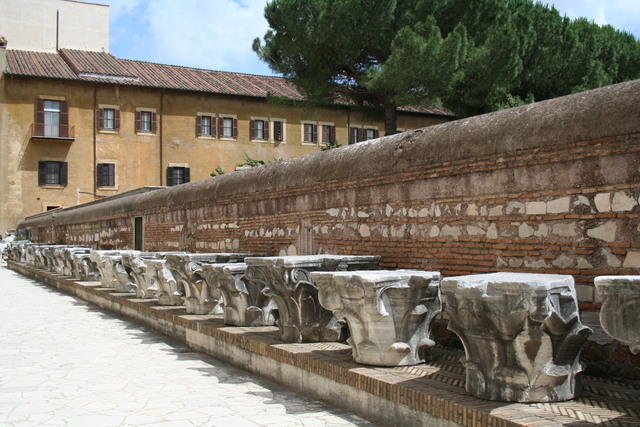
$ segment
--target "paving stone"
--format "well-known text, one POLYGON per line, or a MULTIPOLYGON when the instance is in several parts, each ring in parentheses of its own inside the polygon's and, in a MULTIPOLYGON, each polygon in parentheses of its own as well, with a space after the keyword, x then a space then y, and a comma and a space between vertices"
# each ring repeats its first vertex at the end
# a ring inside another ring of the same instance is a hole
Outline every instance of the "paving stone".
POLYGON ((273 425, 373 425, 348 413, 305 398, 279 386, 206 356, 187 350, 184 346, 134 323, 119 318, 4 268, 0 268, 0 283, 13 289, 0 300, 0 424, 88 426, 119 425, 189 426, 193 425, 248 426, 273 425), (305 424, 300 419, 301 414, 308 415, 310 421, 305 424))

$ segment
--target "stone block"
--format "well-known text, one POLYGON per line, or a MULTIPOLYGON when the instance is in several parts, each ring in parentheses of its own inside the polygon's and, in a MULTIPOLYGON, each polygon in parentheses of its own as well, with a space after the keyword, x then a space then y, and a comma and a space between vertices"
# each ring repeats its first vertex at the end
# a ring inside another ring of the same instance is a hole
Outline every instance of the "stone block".
POLYGON ((432 319, 441 310, 438 298, 438 285, 441 273, 410 270, 391 271, 315 272, 311 273, 311 278, 318 285, 320 305, 333 312, 337 319, 346 319, 351 335, 347 342, 351 345, 354 360, 359 363, 380 366, 394 366, 411 365, 424 362, 429 348, 435 344, 430 338, 429 326, 432 319))
POLYGON ((602 302, 600 313, 600 320, 603 328, 608 335, 630 346, 632 354, 640 354, 640 300, 640 276, 598 276, 594 281, 598 297, 602 302))
POLYGON ((556 213, 564 213, 569 212, 570 202, 570 197, 564 197, 556 199, 547 202, 546 211, 551 214, 556 213))
POLYGON ((640 252, 638 251, 628 251, 626 255, 623 263, 623 267, 626 268, 640 268, 640 252))
POLYGON ((598 212, 609 212, 611 209, 611 193, 599 193, 595 195, 594 200, 595 205, 598 212))
POLYGON ((546 208, 547 206, 545 202, 539 201, 540 202, 536 201, 537 202, 526 202, 526 214, 529 215, 542 215, 546 214, 546 208))
POLYGON ((576 376, 582 369, 579 359, 580 353, 591 331, 580 322, 574 282, 572 276, 516 273, 494 273, 478 275, 451 277, 442 280, 440 293, 445 313, 450 319, 448 327, 463 341, 465 352, 466 390, 475 396, 491 400, 526 402, 550 402, 568 400, 575 397, 576 376))
POLYGON ((624 191, 619 191, 614 193, 611 208, 612 211, 616 212, 620 212, 631 211, 637 204, 636 199, 630 196, 624 191))

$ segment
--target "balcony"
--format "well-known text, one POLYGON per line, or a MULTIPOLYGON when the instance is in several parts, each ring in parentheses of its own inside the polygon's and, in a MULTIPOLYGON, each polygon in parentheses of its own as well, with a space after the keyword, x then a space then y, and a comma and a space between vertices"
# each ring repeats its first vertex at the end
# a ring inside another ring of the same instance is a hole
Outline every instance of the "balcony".
POLYGON ((31 123, 31 139, 35 141, 40 140, 46 140, 66 142, 71 142, 75 140, 75 126, 65 126, 61 125, 57 128, 53 129, 45 129, 45 125, 38 123, 31 123))

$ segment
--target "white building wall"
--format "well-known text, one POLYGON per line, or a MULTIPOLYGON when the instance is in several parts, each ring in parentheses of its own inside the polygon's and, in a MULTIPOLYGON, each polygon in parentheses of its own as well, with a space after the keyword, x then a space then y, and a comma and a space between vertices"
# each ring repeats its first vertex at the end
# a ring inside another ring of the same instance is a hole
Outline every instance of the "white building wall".
POLYGON ((56 48, 56 11, 59 11, 59 47, 82 50, 109 51, 109 9, 107 5, 70 0, 0 0, 0 35, 7 39, 9 49, 16 49, 54 52, 56 48))

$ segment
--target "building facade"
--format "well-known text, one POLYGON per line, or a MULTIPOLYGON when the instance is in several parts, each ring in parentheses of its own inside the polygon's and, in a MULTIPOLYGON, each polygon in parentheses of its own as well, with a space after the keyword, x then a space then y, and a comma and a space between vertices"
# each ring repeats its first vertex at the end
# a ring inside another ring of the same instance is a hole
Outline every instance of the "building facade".
MULTIPOLYGON (((303 97, 283 78, 205 70, 118 59, 107 53, 65 49, 50 53, 11 49, 0 47, 0 205, 0 234, 12 229, 20 218, 60 207, 67 207, 144 186, 166 186, 207 178, 217 171, 230 172, 249 158, 266 162, 299 156, 320 150, 324 144, 350 144, 383 135, 383 119, 374 113, 343 105, 319 107, 305 103, 303 97)), ((413 129, 451 120, 446 111, 409 108, 399 112, 398 125, 400 129, 413 129)))

